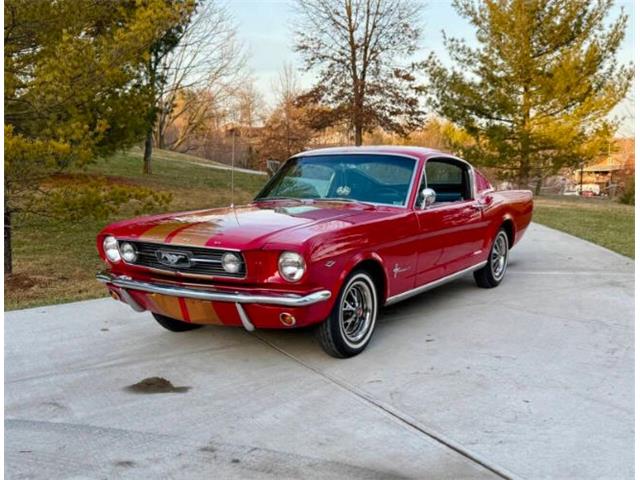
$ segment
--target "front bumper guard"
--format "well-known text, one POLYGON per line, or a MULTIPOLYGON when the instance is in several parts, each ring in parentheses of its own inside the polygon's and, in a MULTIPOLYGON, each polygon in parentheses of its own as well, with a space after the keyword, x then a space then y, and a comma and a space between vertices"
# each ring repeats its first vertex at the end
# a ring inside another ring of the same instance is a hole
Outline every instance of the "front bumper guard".
POLYGON ((96 277, 98 281, 118 287, 124 292, 123 299, 136 311, 145 310, 128 294, 127 290, 134 290, 165 295, 202 300, 234 303, 242 323, 246 330, 251 331, 255 329, 241 304, 252 304, 275 305, 287 307, 303 307, 327 300, 331 297, 331 292, 327 290, 321 290, 306 295, 286 294, 253 294, 237 292, 226 292, 196 289, 185 287, 158 284, 134 280, 127 276, 114 275, 110 273, 99 273, 96 277))

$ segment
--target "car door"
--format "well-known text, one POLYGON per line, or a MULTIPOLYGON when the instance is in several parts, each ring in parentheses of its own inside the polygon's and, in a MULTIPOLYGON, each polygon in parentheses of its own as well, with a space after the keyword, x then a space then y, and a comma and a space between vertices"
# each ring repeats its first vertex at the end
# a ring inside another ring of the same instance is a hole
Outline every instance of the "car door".
POLYGON ((422 209, 420 205, 415 205, 419 231, 417 245, 418 254, 416 273, 416 286, 422 285, 476 264, 482 261, 482 251, 484 226, 481 208, 475 198, 473 171, 470 165, 458 159, 450 157, 428 159, 425 165, 422 184, 419 191, 425 187, 432 188, 436 193, 436 202, 422 209))

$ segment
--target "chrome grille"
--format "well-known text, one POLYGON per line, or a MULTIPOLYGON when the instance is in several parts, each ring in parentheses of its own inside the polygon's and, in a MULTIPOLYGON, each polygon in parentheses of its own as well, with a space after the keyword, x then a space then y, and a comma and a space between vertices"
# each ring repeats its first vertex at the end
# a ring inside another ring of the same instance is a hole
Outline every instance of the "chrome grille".
POLYGON ((167 271, 201 275, 238 278, 243 278, 246 273, 246 267, 244 259, 238 252, 232 252, 239 255, 241 259, 241 266, 239 272, 235 273, 230 273, 224 270, 221 263, 221 256, 229 250, 183 246, 166 244, 160 244, 132 241, 127 241, 133 245, 137 252, 137 259, 131 264, 167 271), (159 251, 165 252, 173 254, 183 255, 189 258, 189 265, 179 265, 173 266, 167 265, 159 260, 159 251))

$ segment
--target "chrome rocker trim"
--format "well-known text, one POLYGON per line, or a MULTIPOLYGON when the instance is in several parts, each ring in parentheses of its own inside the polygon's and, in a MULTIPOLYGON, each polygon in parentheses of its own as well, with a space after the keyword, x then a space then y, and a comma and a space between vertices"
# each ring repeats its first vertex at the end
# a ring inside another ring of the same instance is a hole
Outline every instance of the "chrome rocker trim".
POLYGON ((487 262, 486 260, 477 264, 444 277, 441 278, 408 291, 389 297, 385 303, 385 306, 393 304, 422 293, 454 280, 462 276, 467 273, 483 268, 487 262))
POLYGON ((328 290, 321 290, 304 296, 292 294, 256 295, 237 292, 229 293, 225 292, 201 290, 183 287, 156 284, 134 280, 129 277, 115 275, 107 273, 99 273, 96 277, 98 281, 116 286, 121 288, 181 297, 203 300, 238 303, 242 304, 246 303, 276 305, 291 307, 302 307, 328 300, 332 293, 328 290))

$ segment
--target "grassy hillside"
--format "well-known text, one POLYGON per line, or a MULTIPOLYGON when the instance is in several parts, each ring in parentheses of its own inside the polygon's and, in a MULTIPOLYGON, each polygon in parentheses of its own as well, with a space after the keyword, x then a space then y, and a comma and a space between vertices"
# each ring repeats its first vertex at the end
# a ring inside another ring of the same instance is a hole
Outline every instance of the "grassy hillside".
MULTIPOLYGON (((14 274, 5 284, 5 310, 98 297, 106 294, 106 289, 95 280, 95 273, 103 266, 97 255, 95 244, 95 236, 104 225, 121 218, 131 217, 133 212, 122 211, 118 216, 106 221, 88 220, 74 223, 53 221, 48 219, 17 217, 14 232, 14 274)), ((157 191, 171 193, 173 198, 169 208, 161 208, 162 211, 177 211, 229 205, 231 201, 230 180, 231 176, 229 171, 195 165, 189 162, 204 163, 202 159, 171 152, 159 151, 154 154, 153 161, 154 174, 150 176, 142 175, 142 153, 138 148, 129 152, 120 154, 89 167, 89 172, 98 175, 107 175, 111 181, 150 187, 157 191)), ((250 200, 266 180, 266 176, 235 173, 236 182, 235 203, 239 204, 250 200)))
POLYGON ((629 257, 634 258, 634 206, 620 204, 612 201, 594 198, 585 198, 562 196, 553 197, 535 197, 535 204, 533 221, 557 229, 600 245, 629 257))

